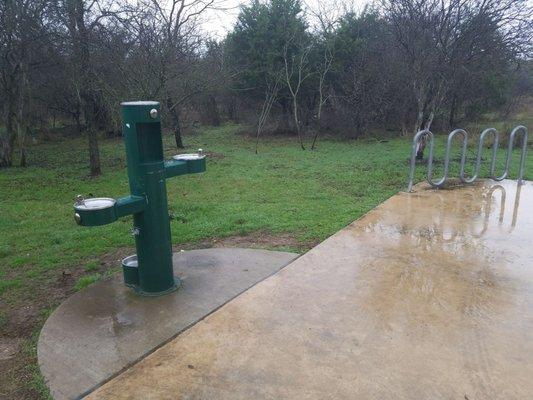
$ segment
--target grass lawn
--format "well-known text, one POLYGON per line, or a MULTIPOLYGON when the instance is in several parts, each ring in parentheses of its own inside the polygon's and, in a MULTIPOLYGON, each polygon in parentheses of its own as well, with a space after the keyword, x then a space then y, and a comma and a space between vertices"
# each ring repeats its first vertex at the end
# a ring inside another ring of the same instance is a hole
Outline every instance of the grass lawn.
MULTIPOLYGON (((323 140, 315 151, 302 151, 294 138, 263 138, 258 155, 254 154, 254 139, 242 134, 244 127, 227 125, 219 128, 203 129, 185 138, 189 152, 201 147, 208 153, 207 173, 171 178, 167 182, 173 244, 191 247, 200 246, 207 239, 252 235, 291 238, 282 242, 263 241, 262 246, 302 252, 334 233, 406 186, 411 141, 399 138, 347 141, 323 140)), ((103 175, 95 179, 87 177, 87 153, 85 139, 71 139, 35 145, 29 151, 29 167, 0 170, 0 336, 13 342, 18 355, 0 367, 0 398, 46 398, 46 391, 36 365, 35 346, 39 329, 46 316, 69 294, 119 269, 119 255, 132 253, 131 218, 125 218, 107 226, 90 228, 76 226, 72 207, 76 194, 100 197, 119 197, 129 194, 122 139, 118 138, 101 141, 103 175)), ((165 152, 168 158, 175 153, 170 136, 165 136, 165 152)), ((436 157, 442 157, 444 140, 441 136, 436 143, 436 157)), ((533 179, 533 159, 526 166, 526 179, 533 179)), ((513 161, 513 178, 516 174, 518 155, 516 151, 513 161)), ((418 167, 417 180, 423 179, 424 168, 418 167)), ((503 165, 503 149, 498 156, 503 165)), ((452 171, 457 176, 457 164, 452 171)))

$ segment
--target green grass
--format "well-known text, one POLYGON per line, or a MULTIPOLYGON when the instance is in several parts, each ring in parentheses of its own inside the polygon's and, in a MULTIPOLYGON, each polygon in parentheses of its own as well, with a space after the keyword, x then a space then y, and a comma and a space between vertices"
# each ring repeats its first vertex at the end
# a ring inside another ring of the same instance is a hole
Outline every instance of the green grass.
POLYGON ((99 269, 100 263, 97 261, 99 260, 90 260, 85 264, 84 269, 87 272, 95 271, 99 269))
MULTIPOLYGON (((240 134, 242 128, 233 124, 215 129, 207 129, 185 138, 191 150, 200 147, 213 154, 208 159, 208 171, 203 174, 178 177, 167 180, 169 206, 173 243, 192 242, 207 238, 241 235, 260 230, 294 235, 302 244, 321 241, 398 191, 405 189, 410 148, 409 140, 400 138, 378 141, 374 139, 351 141, 324 140, 315 151, 300 151, 294 138, 265 138, 261 142, 259 155, 254 154, 254 140, 240 134)), ((38 145, 31 148, 28 169, 14 168, 0 171, 0 283, 0 294, 11 300, 32 295, 31 286, 44 284, 57 275, 53 272, 74 266, 82 266, 88 274, 97 270, 98 257, 120 247, 134 245, 130 233, 131 220, 127 218, 103 227, 85 228, 74 224, 72 206, 76 195, 120 197, 128 193, 123 144, 120 139, 101 141, 103 175, 95 179, 87 177, 86 144, 82 139, 69 139, 63 141, 38 145)), ((168 157, 174 153, 171 136, 165 138, 165 152, 168 157)), ((442 138, 437 138, 437 158, 443 154, 442 138)), ((533 178, 533 162, 527 166, 527 175, 533 178)), ((423 168, 417 168, 417 180, 423 179, 423 168)), ((512 161, 515 172, 518 159, 516 155, 512 161)), ((503 150, 499 158, 503 162, 503 150)))
POLYGON ((98 273, 96 274, 83 276, 78 279, 74 287, 75 290, 78 291, 82 289, 99 280, 101 276, 102 275, 98 273))
MULTIPOLYGON (((21 372, 27 379, 24 383, 25 389, 29 389, 34 397, 44 400, 53 400, 47 386, 44 377, 41 375, 38 363, 29 361, 24 365, 21 372)), ((31 336, 24 341, 21 349, 22 357, 27 360, 37 360, 37 351, 40 329, 32 332, 31 336)), ((41 328, 48 317, 53 311, 53 309, 42 309, 38 318, 37 324, 41 328)))

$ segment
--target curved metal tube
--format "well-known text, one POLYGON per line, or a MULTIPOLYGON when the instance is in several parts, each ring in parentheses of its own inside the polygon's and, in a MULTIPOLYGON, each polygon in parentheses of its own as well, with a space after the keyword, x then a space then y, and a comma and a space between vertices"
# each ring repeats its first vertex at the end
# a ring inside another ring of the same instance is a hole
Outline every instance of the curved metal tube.
POLYGON ((461 179, 463 183, 473 183, 478 178, 480 170, 482 158, 483 146, 485 139, 489 134, 493 135, 494 139, 492 147, 492 152, 490 172, 490 177, 495 180, 494 174, 496 159, 497 152, 499 143, 499 135, 498 131, 494 128, 488 128, 483 131, 480 136, 478 146, 476 161, 473 177, 469 178, 465 178, 464 175, 461 179))
POLYGON ((450 160, 450 156, 453 139, 457 134, 462 134, 463 138, 462 142, 460 168, 460 180, 464 183, 472 183, 478 179, 481 167, 483 146, 485 140, 488 135, 492 134, 494 138, 492 146, 492 152, 490 168, 490 178, 496 181, 500 181, 508 177, 513 148, 515 139, 518 134, 522 134, 522 141, 520 162, 519 169, 518 183, 521 184, 523 180, 527 147, 528 132, 526 127, 522 126, 517 126, 512 130, 509 140, 505 164, 505 169, 502 175, 495 176, 496 159, 499 142, 499 132, 494 128, 489 128, 484 130, 480 136, 477 151, 476 161, 473 174, 469 179, 465 175, 466 154, 468 139, 468 133, 462 129, 457 129, 451 132, 448 136, 444 164, 444 173, 442 178, 437 181, 433 181, 432 177, 433 173, 434 149, 434 136, 432 132, 426 129, 418 132, 413 138, 408 186, 408 192, 412 192, 416 159, 416 155, 419 143, 424 137, 429 136, 429 154, 427 172, 427 182, 434 187, 442 187, 448 178, 450 160))
POLYGON ((413 139, 410 163, 410 170, 408 188, 407 192, 411 192, 413 184, 417 150, 418 150, 418 145, 423 136, 428 136, 430 141, 429 151, 429 155, 431 162, 433 159, 434 135, 431 131, 426 129, 427 130, 422 130, 416 133, 413 139))
POLYGON ((517 134, 522 133, 522 143, 520 163, 519 170, 518 183, 522 184, 523 173, 524 175, 525 158, 527 147, 528 132, 526 127, 522 126, 517 126, 512 131, 509 139, 504 172, 501 176, 492 178, 498 182, 508 177, 509 172, 509 168, 515 139, 517 134))
POLYGON ((454 137, 458 134, 462 134, 463 138, 461 151, 460 174, 461 179, 463 180, 466 157, 466 151, 467 147, 468 135, 466 131, 462 129, 457 129, 452 132, 448 136, 445 156, 443 177, 435 183, 432 179, 433 171, 433 153, 431 150, 428 162, 427 181, 431 186, 435 187, 439 187, 443 185, 448 178, 449 166, 449 160, 454 137))

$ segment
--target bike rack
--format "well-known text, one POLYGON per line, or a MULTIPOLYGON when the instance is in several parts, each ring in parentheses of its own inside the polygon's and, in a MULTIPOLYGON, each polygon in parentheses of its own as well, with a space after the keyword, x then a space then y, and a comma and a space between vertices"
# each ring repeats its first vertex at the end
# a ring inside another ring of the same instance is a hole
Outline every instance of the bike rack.
POLYGON ((414 136, 412 146, 408 187, 407 191, 412 192, 416 162, 416 154, 420 141, 429 139, 429 153, 427 171, 427 182, 433 187, 442 187, 448 179, 450 159, 450 155, 454 137, 457 135, 462 135, 461 157, 460 166, 460 179, 462 183, 468 184, 473 182, 478 179, 481 166, 483 146, 485 140, 488 135, 493 135, 492 154, 490 168, 490 178, 496 181, 500 181, 508 177, 511 158, 515 139, 518 133, 522 135, 522 141, 518 183, 521 184, 523 179, 527 146, 528 134, 527 128, 521 125, 514 128, 510 134, 505 164, 505 169, 502 175, 498 176, 495 175, 496 158, 499 145, 499 132, 494 128, 489 128, 483 131, 480 136, 477 151, 476 161, 473 174, 469 179, 465 175, 466 154, 468 141, 468 133, 462 129, 456 129, 449 134, 447 139, 446 150, 444 161, 444 172, 442 178, 436 181, 433 180, 434 142, 434 134, 429 130, 421 130, 414 136))

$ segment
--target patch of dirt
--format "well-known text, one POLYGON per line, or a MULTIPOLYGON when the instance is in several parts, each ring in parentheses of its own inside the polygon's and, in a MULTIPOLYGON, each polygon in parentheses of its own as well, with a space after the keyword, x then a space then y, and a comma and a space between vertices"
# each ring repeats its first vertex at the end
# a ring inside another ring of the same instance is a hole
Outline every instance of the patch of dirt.
POLYGON ((120 248, 113 252, 105 254, 99 258, 99 265, 100 263, 99 272, 107 271, 113 268, 117 268, 121 266, 121 261, 126 257, 135 254, 136 251, 134 247, 123 247, 125 248, 120 248))
POLYGON ((3 340, 12 339, 29 336, 31 333, 34 326, 34 322, 39 314, 38 306, 34 304, 25 304, 19 306, 12 310, 7 312, 4 312, 6 316, 6 323, 2 330, 2 335, 1 337, 3 340))
POLYGON ((220 238, 212 238, 197 242, 186 243, 173 246, 173 251, 187 250, 205 248, 220 248, 224 247, 235 248, 252 248, 273 250, 288 251, 287 249, 296 249, 301 252, 313 247, 313 243, 303 243, 299 241, 293 236, 289 234, 273 234, 266 231, 258 231, 250 234, 241 236, 237 235, 220 238))
POLYGON ((28 293, 25 299, 12 303, 0 302, 0 400, 39 400, 44 398, 38 388, 43 385, 36 382, 38 375, 37 359, 35 349, 39 331, 44 323, 49 312, 54 309, 64 300, 75 292, 74 286, 79 278, 88 274, 103 273, 119 266, 122 256, 134 253, 133 248, 123 248, 99 258, 96 267, 87 272, 84 267, 86 263, 60 270, 52 270, 47 272, 47 279, 28 289, 28 293))
POLYGON ((8 360, 15 357, 20 350, 23 340, 19 338, 8 338, 0 337, 0 362, 3 361, 8 360))
POLYGON ((50 283, 36 288, 32 288, 31 299, 22 302, 0 305, 0 313, 2 317, 2 325, 0 329, 0 400, 36 400, 45 398, 40 392, 38 383, 36 347, 38 334, 46 319, 47 311, 57 306, 72 293, 75 280, 74 276, 81 276, 83 272, 63 274, 60 270, 58 279, 51 279, 50 283))

